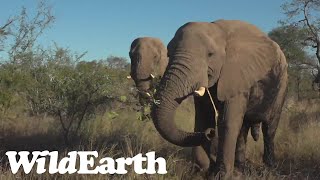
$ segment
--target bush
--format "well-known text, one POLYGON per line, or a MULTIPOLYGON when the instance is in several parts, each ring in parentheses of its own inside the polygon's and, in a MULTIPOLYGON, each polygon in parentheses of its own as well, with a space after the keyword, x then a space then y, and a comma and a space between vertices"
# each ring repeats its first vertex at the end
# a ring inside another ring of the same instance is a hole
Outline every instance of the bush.
POLYGON ((66 144, 68 143, 70 134, 75 135, 83 122, 93 117, 97 108, 103 104, 113 103, 115 101, 122 103, 130 103, 129 87, 126 79, 127 71, 122 68, 120 69, 109 66, 107 60, 94 61, 90 62, 80 60, 83 55, 72 54, 68 49, 57 48, 53 51, 44 50, 36 52, 23 53, 16 55, 19 59, 19 63, 12 63, 8 62, 2 65, 0 75, 1 80, 0 105, 1 110, 5 112, 14 102, 17 96, 26 103, 26 110, 33 115, 47 114, 55 118, 60 123, 66 144))
POLYGON ((63 130, 66 143, 68 143, 70 133, 77 133, 83 121, 90 119, 91 117, 95 115, 95 109, 100 105, 113 100, 120 100, 123 95, 124 91, 121 91, 125 76, 124 72, 108 67, 105 61, 98 61, 88 62, 84 61, 78 62, 76 58, 70 54, 70 52, 59 49, 52 58, 47 62, 30 70, 30 74, 34 74, 32 86, 27 87, 26 91, 27 100, 33 113, 47 113, 59 120, 62 130, 63 130))

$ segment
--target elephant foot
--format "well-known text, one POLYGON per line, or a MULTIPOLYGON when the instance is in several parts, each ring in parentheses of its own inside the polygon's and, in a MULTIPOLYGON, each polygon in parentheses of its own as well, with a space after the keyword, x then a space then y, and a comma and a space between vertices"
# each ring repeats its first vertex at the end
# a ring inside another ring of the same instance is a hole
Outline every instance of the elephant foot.
POLYGON ((233 174, 227 173, 225 169, 223 168, 225 167, 220 167, 215 163, 211 164, 210 163, 210 167, 208 171, 207 176, 206 176, 208 180, 232 180, 233 178, 233 174))
POLYGON ((207 179, 210 180, 245 180, 246 178, 245 174, 243 172, 239 171, 236 168, 232 174, 226 173, 224 171, 220 171, 216 173, 212 172, 212 170, 209 174, 208 172, 207 179))
POLYGON ((208 172, 206 171, 208 170, 205 170, 199 167, 199 166, 195 164, 189 169, 188 178, 186 179, 205 179, 208 172))
MULTIPOLYGON (((216 167, 210 166, 210 168, 207 174, 207 179, 211 179, 214 180, 219 179, 228 180, 241 179, 246 179, 246 177, 244 171, 239 170, 237 167, 233 170, 235 171, 231 173, 228 173, 221 169, 219 172, 218 169, 216 167)), ((245 166, 245 164, 243 164, 243 169, 245 166)))
POLYGON ((197 164, 194 164, 192 169, 192 173, 195 174, 200 173, 207 172, 208 169, 206 168, 199 167, 201 166, 197 164))
POLYGON ((263 156, 263 161, 265 165, 269 168, 276 168, 276 165, 274 156, 263 156))
POLYGON ((236 169, 235 168, 233 175, 232 180, 245 180, 246 178, 245 174, 243 173, 245 172, 239 171, 236 169))
POLYGON ((239 172, 244 173, 245 172, 246 164, 245 162, 237 162, 236 160, 234 167, 236 172, 241 173, 239 172))
POLYGON ((208 171, 207 178, 205 179, 212 180, 217 180, 224 179, 225 175, 225 173, 221 172, 215 173, 211 171, 209 173, 208 171))
POLYGON ((251 161, 247 159, 246 158, 245 162, 237 162, 236 160, 235 165, 235 172, 240 173, 241 173, 246 176, 251 176, 251 175, 261 171, 265 166, 262 165, 251 161))
POLYGON ((207 177, 208 180, 239 180, 237 179, 241 180, 245 179, 245 177, 242 173, 238 173, 228 174, 222 171, 221 171, 217 173, 209 173, 207 177))

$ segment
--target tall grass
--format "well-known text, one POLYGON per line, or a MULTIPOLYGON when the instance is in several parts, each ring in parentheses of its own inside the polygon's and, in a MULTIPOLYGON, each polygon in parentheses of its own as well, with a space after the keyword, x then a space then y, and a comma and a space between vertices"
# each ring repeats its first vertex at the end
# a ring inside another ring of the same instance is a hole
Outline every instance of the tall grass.
MULTIPOLYGON (((127 109, 123 109, 116 112, 117 116, 111 116, 108 112, 97 116, 90 121, 86 122, 81 130, 79 137, 74 139, 73 144, 67 147, 64 145, 54 121, 48 117, 30 117, 24 114, 17 116, 11 115, 10 120, 6 120, 1 129, 3 129, 1 142, 2 158, 2 165, 0 171, 0 179, 15 179, 19 178, 26 179, 203 179, 206 175, 202 173, 195 173, 192 164, 191 149, 178 147, 171 144, 162 139, 155 129, 151 121, 138 121, 135 117, 137 112, 127 109), (18 173, 13 175, 8 167, 4 152, 8 150, 59 150, 61 157, 65 156, 68 151, 75 150, 95 150, 99 152, 100 157, 131 157, 139 153, 144 154, 151 151, 156 151, 156 155, 163 157, 167 160, 167 166, 168 174, 164 175, 138 175, 134 173, 132 168, 129 168, 129 173, 125 175, 79 175, 75 174, 69 175, 61 175, 57 174, 51 175, 47 173, 40 175, 36 174, 35 169, 27 175, 20 169, 18 173)), ((250 135, 248 136, 247 157, 250 162, 246 171, 247 179, 316 179, 320 178, 320 108, 319 101, 310 101, 292 102, 288 100, 283 110, 275 141, 276 155, 278 164, 276 168, 272 169, 268 169, 264 167, 262 162, 263 146, 263 140, 261 132, 259 142, 254 142, 250 135)), ((192 103, 188 102, 182 105, 179 109, 176 116, 178 126, 189 131, 193 130, 194 120, 194 111, 192 103)))

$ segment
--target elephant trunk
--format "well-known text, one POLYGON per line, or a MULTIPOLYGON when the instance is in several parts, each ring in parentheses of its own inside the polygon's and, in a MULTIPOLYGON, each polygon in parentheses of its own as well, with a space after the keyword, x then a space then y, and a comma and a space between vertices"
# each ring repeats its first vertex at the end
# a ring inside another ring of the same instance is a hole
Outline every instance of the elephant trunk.
POLYGON ((187 65, 175 64, 173 59, 173 63, 169 65, 167 71, 161 81, 160 86, 157 92, 156 97, 160 104, 156 104, 153 106, 151 115, 152 115, 153 122, 157 130, 163 138, 172 143, 179 146, 187 147, 198 146, 209 140, 208 139, 205 132, 186 132, 177 128, 174 117, 175 117, 175 113, 180 103, 190 95, 193 95, 193 93, 197 88, 198 83, 194 83, 193 77, 190 77, 191 73, 187 65))

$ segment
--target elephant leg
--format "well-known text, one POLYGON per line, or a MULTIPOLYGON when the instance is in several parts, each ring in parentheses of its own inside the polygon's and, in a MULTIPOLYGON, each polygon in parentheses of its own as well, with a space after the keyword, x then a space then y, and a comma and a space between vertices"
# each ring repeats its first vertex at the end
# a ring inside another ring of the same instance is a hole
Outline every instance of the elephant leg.
POLYGON ((280 119, 282 109, 287 91, 287 74, 283 74, 283 75, 280 80, 280 84, 279 91, 271 108, 269 114, 269 119, 266 119, 262 124, 262 129, 264 140, 264 151, 263 160, 266 165, 270 167, 274 167, 275 165, 274 141, 274 139, 276 132, 280 119))
POLYGON ((265 121, 262 125, 262 129, 264 140, 264 147, 263 162, 269 167, 274 167, 275 163, 274 143, 274 139, 275 135, 279 120, 273 120, 271 124, 265 123, 265 121))
POLYGON ((214 171, 215 174, 219 173, 219 175, 224 176, 225 179, 232 178, 234 166, 235 158, 235 153, 237 140, 243 123, 244 114, 246 110, 247 98, 243 95, 238 95, 229 100, 225 102, 224 107, 224 118, 219 121, 218 130, 219 135, 218 150, 217 161, 217 165, 214 171))
MULTIPOLYGON (((195 126, 194 130, 197 131, 204 132, 206 129, 211 128, 215 128, 215 123, 214 114, 211 103, 208 98, 206 93, 206 95, 202 97, 194 97, 195 109, 195 126)), ((217 143, 211 143, 207 143, 200 146, 193 147, 192 152, 195 163, 200 169, 201 170, 208 170, 209 166, 212 161, 215 161, 216 147, 217 143)), ((217 142, 215 141, 213 140, 213 142, 217 142)))
POLYGON ((193 160, 195 164, 199 171, 205 171, 209 168, 210 164, 210 160, 206 152, 204 147, 202 146, 197 146, 192 148, 192 152, 193 160))
MULTIPOLYGON (((241 128, 237 141, 235 155, 235 167, 241 171, 242 173, 244 170, 246 160, 245 155, 247 139, 248 133, 250 126, 248 123, 247 124, 245 119, 244 122, 241 128)), ((252 129, 252 126, 251 127, 252 129)))

